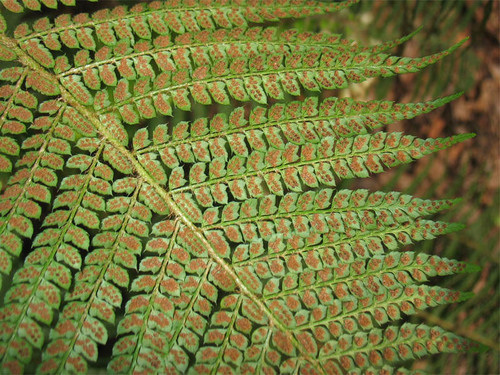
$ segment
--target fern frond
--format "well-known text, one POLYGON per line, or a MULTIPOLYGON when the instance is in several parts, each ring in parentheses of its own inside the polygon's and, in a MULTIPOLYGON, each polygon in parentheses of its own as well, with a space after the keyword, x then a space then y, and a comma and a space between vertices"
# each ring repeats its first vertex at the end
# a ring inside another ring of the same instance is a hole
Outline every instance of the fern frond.
MULTIPOLYGON (((64 45, 70 48, 87 48, 95 44, 86 37, 91 31, 95 32, 98 40, 106 46, 115 46, 119 40, 129 37, 150 40, 153 34, 166 35, 172 33, 197 32, 201 30, 211 30, 219 28, 247 27, 248 23, 260 23, 276 21, 287 18, 301 18, 313 15, 336 11, 346 8, 357 2, 357 0, 350 0, 337 3, 319 2, 307 0, 288 0, 276 2, 247 0, 230 2, 222 0, 209 0, 197 2, 196 1, 155 1, 148 3, 139 3, 131 7, 119 6, 113 9, 104 9, 91 14, 80 14, 74 17, 66 15, 56 18, 54 24, 47 18, 40 19, 32 25, 32 29, 26 24, 20 25, 15 32, 17 37, 21 40, 38 38, 47 43, 47 48, 64 45)), ((67 3, 76 0, 44 0, 48 1, 59 1, 67 3)))
MULTIPOLYGON (((426 58, 393 57, 382 52, 408 38, 373 47, 356 46, 336 35, 301 33, 247 25, 338 10, 352 4, 293 0, 289 1, 185 1, 157 2, 52 19, 46 18, 18 26, 12 38, 5 34, 6 28, 0 21, 0 57, 6 62, 0 74, 0 179, 5 182, 0 199, 0 272, 9 277, 1 310, 0 359, 3 372, 88 373, 105 345, 114 345, 107 371, 122 373, 332 373, 398 370, 394 366, 412 356, 463 349, 470 344, 437 328, 390 323, 421 309, 463 299, 461 293, 425 284, 428 278, 466 271, 465 263, 396 249, 456 230, 461 226, 427 218, 455 204, 453 200, 429 201, 397 193, 337 190, 339 180, 367 176, 414 160, 472 137, 468 134, 440 139, 419 139, 409 135, 370 131, 432 110, 454 99, 456 95, 428 102, 404 104, 385 101, 362 102, 349 99, 304 97, 305 92, 342 87, 370 78, 417 71, 449 54, 460 45, 426 58), (175 115, 194 107, 193 101, 205 105, 218 102, 231 109, 186 122, 175 115), (291 95, 301 99, 280 102, 291 95)), ((22 11, 20 2, 2 1, 8 9, 22 11)), ((28 9, 38 9, 39 1, 22 1, 28 9)), ((58 3, 41 0, 46 7, 58 3)))
POLYGON ((259 103, 267 103, 269 98, 282 99, 285 94, 299 95, 302 88, 313 91, 346 87, 349 82, 360 82, 370 77, 389 76, 400 73, 413 72, 439 60, 458 46, 439 54, 420 59, 395 58, 382 54, 357 54, 340 47, 310 44, 307 40, 284 50, 275 48, 277 43, 286 45, 286 41, 278 37, 277 42, 267 43, 261 40, 275 39, 273 30, 266 29, 261 33, 251 30, 241 37, 242 29, 236 29, 234 35, 226 32, 191 34, 184 34, 177 38, 174 46, 168 47, 171 42, 162 40, 161 51, 150 51, 147 45, 145 53, 125 54, 120 58, 106 59, 103 64, 87 64, 88 56, 80 62, 75 62, 81 68, 64 71, 68 65, 67 60, 62 63, 60 78, 66 88, 76 93, 76 97, 83 105, 92 105, 100 113, 108 112, 110 107, 119 111, 124 121, 130 124, 155 116, 155 112, 170 116, 172 105, 185 111, 191 108, 190 95, 201 104, 219 103, 228 105, 231 98, 240 101, 254 100, 259 103), (97 103, 90 92, 103 88, 96 93, 97 103), (108 88, 113 88, 113 99, 108 92, 108 88), (124 78, 117 79, 117 72, 124 78), (233 42, 234 38, 243 39, 233 42))

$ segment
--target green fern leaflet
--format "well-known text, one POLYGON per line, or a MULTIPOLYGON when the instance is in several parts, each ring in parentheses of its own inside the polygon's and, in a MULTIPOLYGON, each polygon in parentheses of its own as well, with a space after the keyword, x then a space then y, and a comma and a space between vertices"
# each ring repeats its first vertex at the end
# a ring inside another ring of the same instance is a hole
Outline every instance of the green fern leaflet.
MULTIPOLYGON (((174 0, 99 10, 94 13, 41 18, 10 30, 2 16, 0 26, 1 85, 0 90, 0 265, 3 301, 0 310, 0 357, 2 373, 81 373, 94 370, 105 362, 110 373, 277 374, 405 373, 400 363, 423 355, 468 349, 468 342, 436 327, 397 323, 401 317, 431 306, 457 301, 468 296, 425 283, 428 278, 472 270, 461 262, 410 252, 397 252, 399 247, 459 229, 459 225, 429 220, 429 216, 449 207, 455 202, 423 200, 406 195, 336 188, 340 180, 366 176, 412 161, 472 137, 468 134, 442 139, 419 139, 412 136, 371 130, 433 110, 457 97, 451 96, 424 103, 401 104, 385 101, 364 102, 315 94, 326 89, 338 89, 370 78, 415 72, 443 58, 459 46, 425 58, 400 58, 386 52, 408 38, 364 48, 335 35, 307 33, 255 25, 340 10, 352 4, 293 0, 224 0, 180 1, 174 0)), ((70 0, 1 0, 5 14, 71 5, 70 0)))

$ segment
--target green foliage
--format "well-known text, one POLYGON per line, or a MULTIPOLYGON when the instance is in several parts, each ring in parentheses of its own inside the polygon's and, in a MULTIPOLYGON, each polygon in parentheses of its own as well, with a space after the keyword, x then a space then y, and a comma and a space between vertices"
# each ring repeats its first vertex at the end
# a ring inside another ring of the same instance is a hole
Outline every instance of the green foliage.
MULTIPOLYGON (((453 200, 431 201, 402 194, 336 189, 338 181, 365 176, 412 161, 471 137, 467 134, 441 139, 419 139, 410 135, 371 131, 394 121, 411 118, 445 104, 457 96, 411 104, 304 95, 339 88, 371 78, 415 72, 442 59, 461 44, 425 58, 406 58, 387 55, 387 51, 407 38, 372 47, 358 46, 335 35, 283 31, 254 25, 334 11, 351 4, 303 1, 160 1, 101 10, 92 14, 64 15, 20 25, 12 32, 0 21, 0 58, 5 61, 1 70, 0 165, 4 186, 0 200, 0 271, 5 275, 1 310, 0 358, 3 372, 85 372, 112 343, 111 358, 104 358, 109 372, 208 373, 331 373, 406 372, 397 368, 402 362, 429 354, 469 349, 468 341, 434 326, 392 323, 420 309, 461 300, 469 295, 427 284, 427 278, 471 271, 471 267, 454 260, 410 252, 396 252, 400 247, 460 229, 460 225, 431 220, 429 216, 453 206, 453 200), (210 115, 184 119, 185 112, 194 111, 212 104, 210 115)), ((56 1, 1 1, 11 11, 58 5, 56 1)))

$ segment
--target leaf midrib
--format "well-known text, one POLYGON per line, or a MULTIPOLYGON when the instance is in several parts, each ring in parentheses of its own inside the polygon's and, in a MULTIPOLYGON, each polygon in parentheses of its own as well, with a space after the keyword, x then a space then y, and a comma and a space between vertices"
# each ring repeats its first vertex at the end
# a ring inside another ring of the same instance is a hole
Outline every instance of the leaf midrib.
MULTIPOLYGON (((166 8, 158 10, 153 9, 151 10, 133 13, 127 11, 127 15, 112 17, 108 17, 104 19, 98 19, 82 23, 73 23, 67 26, 62 26, 49 28, 48 30, 29 34, 18 39, 20 42, 31 39, 45 36, 52 33, 58 33, 65 30, 76 30, 81 28, 124 20, 132 19, 139 16, 147 16, 156 13, 167 13, 185 11, 199 11, 225 8, 238 10, 242 8, 238 6, 216 5, 207 6, 203 7, 203 6, 166 8)), ((301 4, 301 9, 316 9, 322 5, 321 3, 314 5, 301 4)), ((280 5, 279 10, 296 9, 298 5, 292 5, 286 6, 280 5)), ((344 4, 344 8, 349 4, 353 2, 347 1, 338 4, 344 4)), ((324 7, 325 8, 324 12, 328 12, 328 8, 326 3, 324 7)), ((256 7, 252 7, 257 10, 261 8, 256 7)), ((81 14, 89 14, 85 12, 80 13, 81 14)), ((116 7, 112 8, 113 10, 121 6, 116 7)), ((198 31, 204 30, 203 28, 198 31)))
MULTIPOLYGON (((322 249, 346 243, 347 244, 354 242, 361 239, 374 237, 378 237, 385 234, 395 234, 401 232, 405 233, 413 227, 409 226, 407 227, 402 227, 386 228, 386 230, 382 230, 379 232, 374 232, 364 233, 358 234, 350 238, 345 237, 338 241, 325 243, 318 245, 306 246, 298 250, 285 250, 271 254, 272 255, 266 254, 247 260, 239 262, 235 262, 234 265, 239 267, 256 262, 271 259, 279 258, 284 255, 291 255, 300 253, 304 253, 309 251, 322 249)), ((417 224, 414 221, 413 225, 417 224)))
MULTIPOLYGON (((411 144, 408 146, 400 146, 392 147, 385 145, 384 148, 376 150, 360 151, 354 151, 341 155, 336 155, 310 160, 299 160, 294 162, 273 167, 265 168, 256 171, 246 172, 225 177, 213 178, 208 181, 195 184, 191 184, 187 186, 173 189, 171 192, 173 195, 187 191, 193 190, 202 187, 211 186, 220 183, 226 183, 238 179, 242 179, 255 176, 262 176, 288 169, 289 168, 299 168, 303 166, 311 166, 319 163, 328 162, 332 162, 338 160, 349 160, 355 157, 362 157, 372 155, 376 155, 384 153, 391 153, 399 151, 410 151, 415 148, 411 144)), ((331 148, 335 149, 335 145, 331 148)), ((414 160, 412 156, 410 160, 414 160)), ((400 162, 399 163, 404 164, 404 162, 400 162)), ((338 142, 339 140, 334 141, 338 142)))
MULTIPOLYGON (((81 330, 85 321, 89 314, 91 308, 104 281, 105 274, 113 260, 116 254, 119 244, 120 237, 125 233, 126 226, 131 217, 131 213, 134 206, 137 201, 137 199, 141 186, 141 182, 138 182, 134 194, 132 195, 130 204, 128 209, 124 216, 123 223, 121 228, 117 235, 115 242, 107 255, 106 259, 103 263, 102 267, 97 278, 93 283, 92 291, 85 305, 85 308, 81 316, 77 322, 76 329, 72 338, 70 339, 69 348, 64 354, 56 371, 57 374, 61 374, 64 370, 65 365, 69 356, 73 353, 75 344, 82 333, 81 330)), ((98 151, 94 157, 94 164, 97 165, 97 161, 104 148, 104 143, 102 143, 98 151)), ((72 219, 70 218, 67 223, 72 223, 72 219)), ((76 209, 79 205, 74 205, 76 209)), ((85 192, 86 188, 81 190, 85 192)), ((90 178, 93 174, 89 174, 90 178)))
POLYGON ((37 150, 38 155, 37 158, 30 168, 30 173, 28 178, 24 182, 22 186, 22 191, 16 199, 9 213, 6 217, 4 222, 0 226, 0 234, 4 231, 12 217, 15 214, 20 203, 23 199, 28 188, 34 177, 34 173, 40 164, 42 160, 44 153, 52 139, 52 136, 59 120, 64 110, 65 109, 61 107, 58 111, 58 115, 54 118, 52 123, 41 146, 37 150))
MULTIPOLYGON (((29 297, 23 303, 22 311, 17 318, 17 322, 12 335, 8 340, 7 347, 9 347, 16 336, 16 334, 27 313, 32 301, 36 296, 35 294, 40 284, 45 278, 45 274, 52 262, 68 230, 72 226, 73 219, 78 211, 79 206, 77 203, 82 201, 86 188, 91 181, 92 173, 87 173, 87 179, 83 185, 76 203, 71 210, 71 212, 64 226, 60 229, 60 233, 56 243, 52 247, 51 253, 48 255, 39 275, 34 284, 29 297)), ((88 169, 89 171, 93 171, 97 164, 98 155, 101 153, 99 152, 94 156, 92 164, 88 169)), ((56 119, 60 117, 64 110, 64 108, 60 107, 59 114, 54 121, 54 125, 51 129, 52 132, 57 124, 56 119)), ((6 354, 2 359, 2 364, 8 357, 6 354)))
MULTIPOLYGON (((388 109, 375 112, 367 113, 359 113, 355 115, 344 116, 340 116, 335 117, 331 116, 314 116, 308 117, 304 116, 299 118, 288 119, 284 119, 276 121, 267 121, 264 123, 246 126, 245 127, 230 129, 220 132, 211 132, 208 134, 202 136, 190 137, 193 142, 212 140, 213 139, 223 137, 237 133, 243 134, 247 136, 246 132, 252 130, 260 130, 275 126, 279 126, 287 124, 294 123, 298 125, 302 122, 310 122, 331 121, 337 119, 345 119, 347 120, 361 117, 366 115, 390 113, 388 109)), ((182 139, 178 140, 174 140, 156 145, 143 148, 136 151, 137 154, 142 155, 142 154, 154 151, 159 152, 162 148, 173 147, 187 143, 188 139, 182 139)), ((345 136, 337 135, 340 138, 346 138, 345 136)), ((300 145, 299 143, 291 142, 292 144, 300 145)), ((372 129, 382 126, 381 122, 378 126, 372 129)), ((360 134, 358 135, 365 135, 368 133, 360 134)), ((315 143, 320 143, 319 141, 315 143)))
MULTIPOLYGON (((156 297, 160 294, 160 286, 163 279, 166 273, 166 269, 167 265, 170 260, 171 253, 173 248, 174 240, 176 237, 179 230, 180 225, 178 221, 175 224, 174 231, 172 235, 171 241, 167 250, 163 258, 163 261, 161 267, 156 276, 155 285, 153 289, 150 293, 151 298, 150 298, 148 306, 144 314, 143 324, 140 331, 137 334, 138 339, 137 342, 137 346, 134 351, 131 363, 128 374, 132 374, 132 371, 139 355, 140 347, 140 343, 141 343, 147 328, 147 324, 149 321, 150 316, 155 306, 155 301, 156 297)), ((128 314, 126 310, 125 315, 128 314)))
MULTIPOLYGON (((57 78, 65 77, 74 74, 83 73, 88 69, 107 64, 115 64, 124 59, 132 59, 136 57, 144 56, 148 55, 154 58, 154 54, 161 52, 172 52, 179 49, 187 49, 218 45, 228 45, 249 44, 287 46, 315 46, 324 48, 328 47, 330 49, 333 45, 340 44, 341 38, 339 42, 334 44, 327 42, 302 42, 276 41, 249 40, 230 40, 222 42, 213 41, 209 42, 204 42, 181 45, 173 45, 162 48, 155 48, 147 51, 130 53, 126 55, 122 55, 115 58, 110 58, 105 60, 99 61, 68 70, 56 75, 57 78)), ((244 57, 251 58, 256 56, 246 56, 244 57)), ((291 50, 290 53, 295 52, 291 50)))
MULTIPOLYGON (((250 72, 244 73, 230 74, 194 81, 191 78, 191 81, 151 91, 147 93, 133 96, 114 105, 108 108, 97 111, 96 113, 100 115, 112 112, 127 104, 163 93, 169 93, 176 90, 189 88, 195 84, 200 84, 206 86, 207 84, 222 81, 227 85, 226 81, 234 79, 244 79, 250 77, 258 77, 261 79, 266 76, 273 75, 280 75, 290 73, 294 73, 297 75, 302 72, 335 72, 340 71, 344 72, 349 71, 358 71, 366 69, 373 69, 382 68, 390 70, 393 68, 398 67, 397 65, 381 65, 357 65, 348 67, 344 66, 324 67, 313 67, 289 68, 285 67, 282 69, 270 69, 262 71, 250 72)), ((375 77, 377 76, 368 76, 361 79, 364 81, 369 78, 375 77)), ((345 83, 349 83, 346 77, 345 83)), ((319 90, 310 90, 314 92, 319 90)), ((338 89, 340 86, 336 86, 338 89)))
MULTIPOLYGON (((205 226, 201 228, 206 230, 221 229, 230 225, 235 225, 260 221, 270 221, 282 218, 292 218, 298 216, 305 216, 317 214, 327 214, 347 212, 353 212, 370 211, 370 212, 394 208, 394 205, 387 203, 380 204, 376 206, 369 206, 366 202, 363 206, 357 206, 335 207, 331 206, 327 208, 321 209, 302 210, 298 209, 292 212, 279 212, 275 214, 268 215, 259 213, 259 216, 233 220, 205 226)), ((395 208, 404 210, 408 207, 400 206, 395 208)), ((412 220, 418 219, 411 216, 406 212, 405 213, 412 220)), ((428 213, 425 213, 417 217, 422 217, 428 213)), ((429 215, 433 213, 435 212, 430 212, 429 215)))

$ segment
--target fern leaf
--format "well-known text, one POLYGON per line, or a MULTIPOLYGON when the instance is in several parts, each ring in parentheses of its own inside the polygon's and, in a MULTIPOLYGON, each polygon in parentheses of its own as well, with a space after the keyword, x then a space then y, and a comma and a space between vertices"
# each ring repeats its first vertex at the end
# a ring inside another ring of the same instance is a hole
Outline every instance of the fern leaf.
MULTIPOLYGON (((373 371, 405 372, 396 366, 410 358, 467 348, 471 344, 438 328, 396 323, 405 314, 466 298, 466 294, 426 284, 428 278, 471 270, 462 262, 397 249, 461 228, 429 217, 454 205, 454 200, 424 200, 403 194, 337 189, 340 180, 362 177, 414 160, 470 138, 470 133, 441 139, 421 139, 398 133, 372 132, 390 123, 426 113, 455 99, 457 94, 428 102, 403 104, 378 100, 367 102, 332 97, 319 99, 310 92, 343 87, 369 78, 417 71, 441 59, 461 45, 422 59, 390 56, 384 51, 407 40, 412 35, 374 47, 356 46, 338 36, 250 25, 341 10, 354 2, 278 1, 177 1, 145 3, 87 14, 50 16, 17 27, 12 36, 6 35, 7 23, 0 19, 0 81, 0 270, 5 284, 0 313, 0 361, 2 372, 77 373, 92 372, 107 348, 112 349, 111 358, 104 358, 109 372, 204 373, 361 373, 373 371), (186 121, 181 112, 217 103, 230 109, 186 121)), ((13 12, 58 7, 56 0, 1 0, 4 7, 13 12)))
MULTIPOLYGON (((285 94, 299 95, 301 87, 314 91, 346 87, 349 82, 360 82, 370 77, 386 76, 418 70, 442 58, 456 47, 442 53, 422 59, 406 59, 392 58, 384 54, 357 54, 348 50, 340 42, 338 47, 323 45, 337 41, 335 37, 324 38, 325 42, 315 44, 310 42, 311 37, 293 43, 283 51, 283 44, 288 42, 289 36, 276 36, 273 29, 251 29, 244 33, 242 28, 230 31, 202 32, 196 34, 188 33, 178 36, 174 44, 167 38, 160 36, 152 43, 162 47, 159 52, 152 51, 150 42, 139 45, 146 51, 136 51, 132 54, 120 52, 121 58, 108 58, 111 49, 105 46, 96 52, 98 63, 88 64, 89 56, 77 64, 84 66, 59 73, 66 88, 77 93, 76 99, 85 105, 93 105, 89 89, 99 90, 102 84, 113 89, 116 108, 126 123, 133 124, 155 115, 155 109, 162 114, 170 114, 171 103, 178 108, 189 111, 191 105, 188 95, 192 95, 194 100, 202 104, 219 103, 228 105, 231 98, 241 101, 255 100, 260 103, 267 103, 268 98, 282 99, 285 94), (117 82, 115 71, 120 73, 124 78, 117 82), (133 89, 128 81, 137 79, 133 89)), ((94 103, 95 109, 101 112, 110 110, 105 106, 94 103)), ((109 96, 104 88, 96 94, 100 98, 109 96)), ((81 52, 88 52, 80 50, 74 58, 80 60, 81 52)), ((50 59, 45 64, 50 67, 55 63, 50 59)), ((41 49, 37 49, 29 53, 41 53, 41 49)), ((31 47, 32 39, 26 44, 31 47)))

